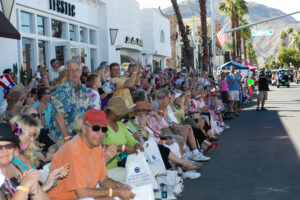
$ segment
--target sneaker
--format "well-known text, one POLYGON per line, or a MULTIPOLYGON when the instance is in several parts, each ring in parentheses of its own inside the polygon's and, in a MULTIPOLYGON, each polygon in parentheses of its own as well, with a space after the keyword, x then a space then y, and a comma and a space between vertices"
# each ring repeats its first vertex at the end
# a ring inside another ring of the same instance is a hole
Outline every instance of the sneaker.
POLYGON ((200 177, 202 175, 198 172, 191 171, 187 171, 182 174, 182 178, 187 179, 196 179, 200 177))
POLYGON ((177 170, 178 175, 182 175, 183 173, 183 171, 181 167, 178 167, 177 170))
POLYGON ((264 111, 268 111, 266 108, 262 107, 261 110, 264 111))
POLYGON ((224 129, 229 129, 230 127, 230 126, 224 123, 223 123, 221 127, 224 129))
POLYGON ((192 160, 195 161, 209 161, 210 159, 210 157, 205 156, 200 153, 196 155, 193 155, 192 160))
POLYGON ((260 111, 260 109, 258 108, 256 108, 256 111, 260 111))

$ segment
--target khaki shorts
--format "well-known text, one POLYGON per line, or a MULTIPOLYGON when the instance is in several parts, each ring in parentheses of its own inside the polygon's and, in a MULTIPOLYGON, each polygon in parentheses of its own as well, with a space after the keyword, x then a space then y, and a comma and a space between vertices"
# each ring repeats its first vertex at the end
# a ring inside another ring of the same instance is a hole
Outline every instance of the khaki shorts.
POLYGON ((258 101, 267 100, 268 98, 268 91, 259 91, 258 95, 257 99, 258 97, 258 101))

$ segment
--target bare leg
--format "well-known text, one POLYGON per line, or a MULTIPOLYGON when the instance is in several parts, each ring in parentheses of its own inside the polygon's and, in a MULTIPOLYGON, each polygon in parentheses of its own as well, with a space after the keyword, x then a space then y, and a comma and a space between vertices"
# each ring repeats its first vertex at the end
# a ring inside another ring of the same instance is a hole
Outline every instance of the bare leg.
MULTIPOLYGON (((194 169, 194 164, 192 162, 188 162, 183 159, 179 158, 173 153, 170 150, 170 153, 168 159, 175 163, 180 165, 185 168, 192 169, 194 169)), ((201 166, 203 165, 199 165, 199 169, 201 166)))
POLYGON ((190 148, 192 151, 198 148, 197 147, 197 146, 195 138, 192 127, 188 125, 186 126, 188 129, 188 134, 187 143, 190 148))

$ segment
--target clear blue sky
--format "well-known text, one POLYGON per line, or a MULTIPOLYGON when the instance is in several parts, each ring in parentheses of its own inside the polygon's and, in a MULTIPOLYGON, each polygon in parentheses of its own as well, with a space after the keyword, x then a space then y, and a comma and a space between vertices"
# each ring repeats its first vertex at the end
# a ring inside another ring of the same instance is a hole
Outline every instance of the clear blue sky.
MULTIPOLYGON (((292 13, 290 12, 300 11, 300 0, 245 0, 254 2, 278 9, 286 13, 292 13)), ((159 5, 161 8, 165 8, 171 6, 171 0, 137 0, 139 3, 141 8, 158 8, 159 5)), ((295 17, 299 22, 300 20, 300 14, 299 14, 292 16, 295 17)), ((178 2, 179 3, 184 0, 177 0, 178 2)))

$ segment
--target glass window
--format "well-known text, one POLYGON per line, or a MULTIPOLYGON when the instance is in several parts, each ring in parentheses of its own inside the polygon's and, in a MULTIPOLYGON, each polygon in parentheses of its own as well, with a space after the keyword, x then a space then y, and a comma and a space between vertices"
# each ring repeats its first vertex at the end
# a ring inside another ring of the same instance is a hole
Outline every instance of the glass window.
POLYGON ((81 48, 81 65, 84 66, 85 66, 85 57, 86 59, 85 49, 83 48, 81 48))
POLYGON ((28 79, 26 78, 32 78, 27 76, 30 75, 31 75, 32 63, 32 46, 31 39, 27 38, 22 38, 22 49, 23 65, 22 67, 23 71, 23 75, 20 76, 22 76, 21 79, 26 80, 28 79))
POLYGON ((69 24, 69 28, 70 40, 72 41, 76 41, 76 26, 72 24, 69 24))
POLYGON ((79 59, 80 58, 79 53, 79 49, 75 47, 71 47, 71 58, 74 59, 79 59))
POLYGON ((81 26, 79 32, 80 30, 80 42, 87 42, 86 39, 86 35, 87 29, 82 27, 81 26))
POLYGON ((41 16, 37 16, 37 31, 39 35, 45 35, 45 18, 41 16))
POLYGON ((66 47, 62 46, 56 46, 55 48, 56 58, 60 63, 60 65, 64 65, 64 48, 66 47))
POLYGON ((38 43, 38 47, 39 61, 39 65, 46 65, 46 42, 44 41, 39 40, 38 43))
POLYGON ((63 38, 64 27, 64 23, 60 21, 52 19, 51 25, 52 27, 52 37, 61 38, 63 38))
POLYGON ((89 30, 89 32, 90 44, 91 44, 95 45, 96 43, 96 31, 94 30, 89 30))
POLYGON ((28 33, 32 33, 33 32, 32 25, 32 21, 31 14, 29 13, 23 12, 22 10, 21 15, 21 28, 22 32, 28 33))

